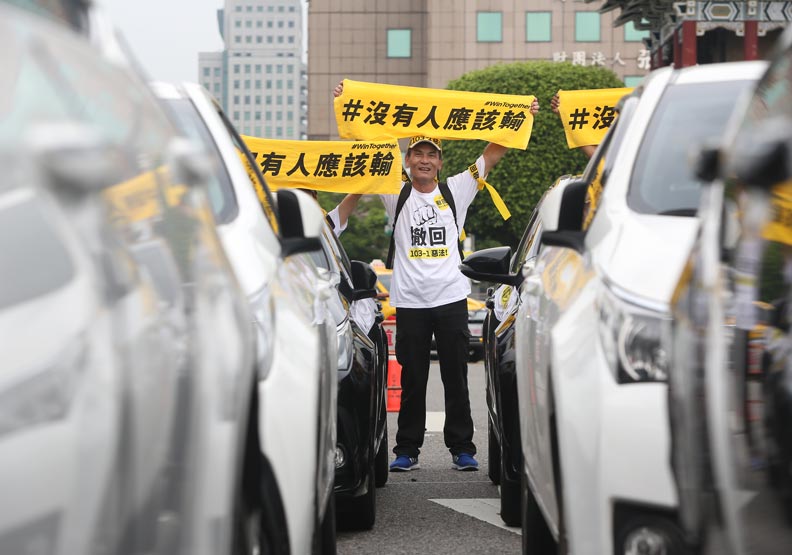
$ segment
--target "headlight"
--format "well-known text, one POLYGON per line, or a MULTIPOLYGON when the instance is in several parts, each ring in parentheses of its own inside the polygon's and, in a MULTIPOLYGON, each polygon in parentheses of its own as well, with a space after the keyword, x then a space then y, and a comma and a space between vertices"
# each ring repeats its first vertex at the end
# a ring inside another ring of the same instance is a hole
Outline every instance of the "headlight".
POLYGON ((275 308, 269 287, 264 287, 252 295, 249 302, 253 313, 256 344, 256 356, 259 379, 265 379, 270 371, 274 354, 275 320, 275 308))
POLYGON ((353 353, 354 349, 353 340, 351 329, 351 324, 347 318, 341 326, 337 327, 338 347, 338 351, 337 368, 339 372, 345 372, 344 376, 351 370, 353 353))
POLYGON ((77 390, 78 385, 88 361, 88 346, 85 337, 79 337, 72 341, 66 349, 53 359, 52 365, 39 371, 30 377, 0 392, 0 436, 26 428, 52 422, 66 418, 77 390))
POLYGON ((604 354, 609 365, 614 372, 618 383, 663 382, 667 380, 669 359, 665 346, 669 344, 667 338, 670 331, 670 320, 668 312, 631 300, 621 298, 608 288, 603 288, 597 303, 599 322, 598 329, 604 354))

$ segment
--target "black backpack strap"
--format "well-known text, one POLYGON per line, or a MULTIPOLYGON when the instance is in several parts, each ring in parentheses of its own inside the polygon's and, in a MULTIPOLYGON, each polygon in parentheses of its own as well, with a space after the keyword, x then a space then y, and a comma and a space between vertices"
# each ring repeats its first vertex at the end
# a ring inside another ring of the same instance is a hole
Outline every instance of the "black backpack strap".
POLYGON ((393 267, 395 248, 395 231, 399 215, 411 192, 412 188, 411 182, 406 181, 402 187, 398 199, 394 215, 393 226, 390 241, 388 253, 386 260, 386 269, 392 269, 393 267))
POLYGON ((335 225, 332 219, 329 214, 326 214, 325 218, 330 228, 333 230, 335 229, 335 225))
POLYGON ((463 244, 460 238, 461 234, 457 219, 457 213, 453 196, 446 182, 439 182, 438 186, 444 199, 448 204, 453 214, 455 226, 457 227, 458 252, 461 262, 463 259, 463 244))

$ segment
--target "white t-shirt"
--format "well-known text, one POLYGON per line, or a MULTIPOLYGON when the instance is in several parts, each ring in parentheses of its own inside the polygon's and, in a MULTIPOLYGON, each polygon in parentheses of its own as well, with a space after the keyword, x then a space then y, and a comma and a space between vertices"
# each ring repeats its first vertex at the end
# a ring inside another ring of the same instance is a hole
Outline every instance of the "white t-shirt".
MULTIPOLYGON (((413 189, 402 208, 394 232, 394 268, 390 292, 390 304, 398 308, 432 308, 464 299, 469 295, 471 290, 469 280, 459 272, 460 257, 458 246, 459 233, 464 226, 467 210, 478 192, 477 183, 469 171, 465 171, 449 178, 447 184, 452 194, 457 213, 457 220, 455 225, 453 213, 437 186, 431 193, 421 193, 413 189)), ((393 195, 380 195, 389 217, 393 220, 399 194, 393 195)), ((476 162, 479 174, 484 177, 485 159, 481 155, 476 162)))
POLYGON ((348 222, 344 222, 343 226, 341 225, 338 206, 337 205, 334 209, 327 213, 327 215, 333 223, 333 231, 337 238, 347 228, 348 222))

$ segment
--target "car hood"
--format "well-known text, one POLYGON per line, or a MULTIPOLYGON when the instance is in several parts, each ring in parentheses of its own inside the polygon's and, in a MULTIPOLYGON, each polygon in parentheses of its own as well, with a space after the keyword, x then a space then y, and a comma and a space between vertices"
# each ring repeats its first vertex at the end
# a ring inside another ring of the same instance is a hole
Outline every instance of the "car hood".
POLYGON ((593 263, 608 281, 623 290, 643 298, 663 303, 669 302, 690 251, 698 226, 698 219, 693 217, 648 215, 628 212, 621 216, 593 250, 593 263))

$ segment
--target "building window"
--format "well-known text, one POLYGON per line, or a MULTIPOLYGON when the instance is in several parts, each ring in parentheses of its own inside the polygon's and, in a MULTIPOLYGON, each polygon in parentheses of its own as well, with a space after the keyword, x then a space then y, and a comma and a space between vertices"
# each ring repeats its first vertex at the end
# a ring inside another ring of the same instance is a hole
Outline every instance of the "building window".
POLYGON ((283 72, 283 65, 281 64, 276 64, 276 73, 278 74, 282 74, 283 72))
POLYGON ((263 12, 263 6, 259 5, 258 4, 256 11, 259 12, 263 12))
POLYGON ((221 71, 219 67, 215 67, 217 68, 214 68, 214 76, 216 77, 220 77, 221 75, 221 71))
POLYGON ((261 83, 262 83, 260 79, 256 79, 255 82, 254 88, 258 90, 259 89, 261 89, 261 83))
POLYGON ((257 44, 261 44, 262 42, 262 36, 258 35, 256 37, 256 42, 257 44))
POLYGON ((252 12, 252 6, 248 5, 247 7, 246 5, 246 11, 248 12, 252 12))
POLYGON ((233 118, 234 122, 238 122, 239 121, 240 113, 239 111, 234 111, 233 114, 233 118))
POLYGON ((289 106, 293 104, 293 97, 292 95, 288 95, 287 98, 287 105, 289 105, 289 106))
POLYGON ((644 76, 638 75, 629 75, 624 77, 624 82, 626 87, 636 87, 640 83, 644 76))
POLYGON ((240 82, 239 80, 234 80, 233 84, 233 88, 238 90, 240 82))
POLYGON ((250 95, 245 95, 244 97, 244 101, 245 105, 249 105, 250 103, 250 95))
POLYGON ((245 40, 246 43, 251 43, 252 41, 252 37, 250 35, 246 35, 245 40))
POLYGON ((256 64, 255 67, 255 72, 258 73, 256 74, 261 73, 262 68, 261 64, 256 64))
POLYGON ((234 64, 233 69, 233 71, 235 74, 240 73, 240 68, 242 67, 238 64, 234 64))
POLYGON ((239 6, 239 5, 235 7, 235 11, 237 12, 241 12, 242 10, 242 6, 239 6))
POLYGON ((267 36, 267 43, 269 44, 273 43, 273 38, 270 34, 270 36, 267 36))
POLYGON ((240 100, 240 96, 238 95, 234 95, 233 98, 233 103, 235 104, 239 104, 240 100))
POLYGON ((241 20, 236 20, 235 23, 235 27, 237 28, 241 28, 242 24, 241 20))
POLYGON ((250 64, 246 64, 245 63, 244 68, 245 73, 249 73, 251 69, 251 65, 250 64))
POLYGON ((255 111, 254 114, 254 120, 259 121, 261 120, 261 112, 257 111, 255 111))
POLYGON ((280 5, 279 7, 278 5, 278 12, 279 12, 283 13, 284 11, 284 6, 280 5))
POLYGON ((276 82, 276 88, 278 89, 282 89, 283 80, 281 79, 277 79, 276 82))
POLYGON ((624 42, 639 42, 648 37, 650 32, 646 31, 641 31, 636 29, 633 20, 624 25, 624 42))
POLYGON ((241 36, 237 35, 235 35, 234 38, 234 42, 237 43, 241 43, 241 36))
POLYGON ((261 136, 261 127, 259 126, 255 126, 254 131, 255 136, 261 136))
POLYGON ((244 120, 246 121, 250 121, 250 115, 251 115, 249 111, 244 111, 244 120))
POLYGON ((293 44, 294 42, 294 36, 289 36, 288 38, 288 42, 293 44))
POLYGON ((210 68, 206 67, 203 70, 203 74, 205 77, 209 77, 210 75, 210 68))
POLYGON ((248 79, 244 81, 244 88, 249 90, 251 81, 248 79))
POLYGON ((502 12, 477 12, 477 42, 502 42, 502 12))
POLYGON ((278 21, 277 26, 279 28, 283 28, 284 26, 284 21, 280 20, 282 21, 278 21))
POLYGON ((552 39, 552 14, 547 10, 542 12, 526 12, 526 42, 550 42, 552 39))
POLYGON ((213 88, 215 95, 219 95, 220 91, 220 85, 219 83, 215 83, 213 88))
POLYGON ((267 26, 268 28, 272 28, 273 27, 273 23, 271 20, 267 22, 267 26))
POLYGON ((267 64, 265 67, 265 69, 266 73, 271 74, 272 72, 272 66, 271 64, 267 64))
POLYGON ((256 22, 256 27, 258 28, 262 28, 263 26, 263 22, 260 20, 256 22))
POLYGON ((277 42, 279 43, 283 43, 284 41, 284 37, 282 36, 278 36, 277 38, 277 42))
POLYGON ((598 42, 601 40, 600 35, 600 14, 597 12, 575 12, 575 40, 578 42, 598 42))
POLYGON ((293 21, 289 21, 288 23, 288 27, 290 28, 294 28, 295 24, 295 22, 293 21))
POLYGON ((256 95, 254 100, 256 105, 260 105, 261 103, 261 97, 260 95, 256 95))
POLYGON ((245 25, 247 28, 251 28, 252 26, 252 22, 251 20, 247 20, 245 23, 245 25))
POLYGON ((411 29, 387 29, 387 58, 411 58, 411 29))
POLYGON ((292 64, 288 64, 287 67, 287 71, 288 73, 292 73, 294 69, 294 66, 292 64))
POLYGON ((268 112, 265 112, 265 120, 267 121, 271 121, 272 119, 272 114, 270 111, 266 111, 268 112))

